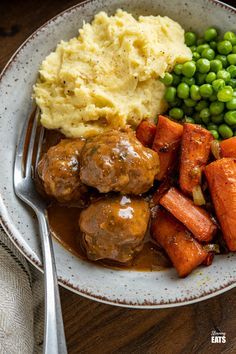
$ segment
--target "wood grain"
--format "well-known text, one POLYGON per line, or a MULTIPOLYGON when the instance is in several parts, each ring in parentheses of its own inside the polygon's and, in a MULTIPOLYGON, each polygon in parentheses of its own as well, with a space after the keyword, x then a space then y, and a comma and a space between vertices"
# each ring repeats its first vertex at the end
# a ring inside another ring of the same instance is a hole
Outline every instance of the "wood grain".
MULTIPOLYGON (((91 301, 61 288, 61 296, 68 348, 69 354, 80 353, 112 354, 119 353, 123 354, 138 353, 159 353, 164 354, 181 353, 185 354, 194 353, 220 353, 236 353, 236 337, 235 333, 236 323, 236 289, 230 291, 212 299, 196 304, 177 308, 160 310, 134 310, 110 306, 91 301), (210 336, 211 331, 216 329, 226 332, 227 344, 211 344, 210 336)), ((0 61, 0 69, 2 69, 10 57, 17 48, 30 34, 47 20, 66 8, 77 3, 79 1, 53 0, 35 2, 28 0, 21 1, 17 0, 11 1, 0 1, 0 46, 1 50, 0 61)), ((236 1, 232 0, 231 5, 236 1)))

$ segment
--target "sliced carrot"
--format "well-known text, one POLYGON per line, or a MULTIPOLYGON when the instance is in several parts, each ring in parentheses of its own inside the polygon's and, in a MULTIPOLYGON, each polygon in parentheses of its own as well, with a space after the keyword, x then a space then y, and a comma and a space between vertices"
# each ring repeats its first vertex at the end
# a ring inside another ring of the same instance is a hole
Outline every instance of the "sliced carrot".
POLYGON ((229 157, 236 158, 236 136, 233 137, 228 139, 223 140, 220 144, 221 150, 221 156, 224 157, 229 157))
POLYGON ((136 130, 136 136, 139 141, 145 146, 147 147, 151 147, 153 143, 156 132, 156 125, 151 122, 147 120, 143 120, 138 126, 136 130))
POLYGON ((207 166, 206 165, 205 171, 211 195, 219 223, 220 223, 225 241, 230 251, 236 251, 236 159, 232 158, 223 158, 213 162, 207 166))
POLYGON ((200 185, 201 181, 201 174, 203 169, 207 163, 209 158, 211 145, 213 138, 212 134, 207 130, 203 128, 199 125, 186 123, 184 124, 182 141, 181 146, 180 174, 179 182, 181 190, 185 193, 191 194, 195 186, 200 185))
POLYGON ((167 253, 178 273, 179 277, 184 277, 188 275, 188 274, 205 260, 208 254, 203 248, 191 235, 189 231, 170 214, 167 211, 159 209, 152 223, 152 229, 151 227, 153 237, 167 253))
POLYGON ((159 115, 156 133, 153 144, 152 149, 158 152, 160 163, 160 171, 156 177, 158 180, 162 180, 164 178, 172 171, 176 164, 180 144, 183 131, 183 126, 180 124, 172 121, 166 117, 159 115))
POLYGON ((212 263, 215 255, 214 252, 209 252, 207 256, 204 260, 202 264, 206 266, 210 266, 212 263))
POLYGON ((164 195, 173 185, 173 179, 169 178, 165 178, 167 179, 163 180, 154 193, 152 197, 152 204, 154 205, 158 205, 160 200, 164 195))
POLYGON ((205 210, 200 207, 195 205, 192 200, 191 200, 185 196, 175 188, 173 187, 161 198, 160 203, 163 206, 181 222, 191 231, 196 239, 201 242, 209 242, 213 237, 217 230, 216 224, 213 221, 210 216, 205 210))

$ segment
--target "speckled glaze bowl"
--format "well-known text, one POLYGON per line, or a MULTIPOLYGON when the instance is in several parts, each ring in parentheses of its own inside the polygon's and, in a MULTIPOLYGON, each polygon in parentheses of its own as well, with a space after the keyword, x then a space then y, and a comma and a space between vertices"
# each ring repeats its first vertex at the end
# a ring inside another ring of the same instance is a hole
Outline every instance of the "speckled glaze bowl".
MULTIPOLYGON (((4 228, 11 239, 28 260, 41 270, 42 260, 37 223, 31 212, 14 194, 12 182, 12 176, 15 148, 20 130, 26 117, 31 113, 33 104, 31 99, 32 87, 36 79, 41 61, 52 51, 60 40, 67 40, 77 34, 84 21, 90 21, 96 13, 102 10, 112 14, 118 7, 137 15, 166 15, 179 22, 186 30, 193 29, 200 32, 210 25, 217 26, 221 31, 236 29, 236 10, 216 1, 208 0, 174 0, 170 1, 162 0, 91 0, 78 5, 60 14, 48 22, 31 35, 15 54, 7 65, 0 78, 0 204, 1 220, 4 228)), ((232 254, 216 257, 212 266, 198 269, 185 279, 179 279, 174 269, 157 272, 144 272, 117 270, 103 268, 76 258, 54 240, 54 245, 59 281, 61 285, 85 297, 110 304, 122 306, 141 308, 161 308, 188 304, 212 297, 236 286, 236 254, 232 254)))

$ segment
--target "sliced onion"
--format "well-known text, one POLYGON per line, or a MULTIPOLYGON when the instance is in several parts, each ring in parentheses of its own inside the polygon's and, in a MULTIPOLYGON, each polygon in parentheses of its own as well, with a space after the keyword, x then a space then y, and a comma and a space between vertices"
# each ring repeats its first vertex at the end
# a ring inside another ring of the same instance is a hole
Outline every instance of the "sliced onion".
POLYGON ((220 249, 218 244, 206 244, 208 245, 204 245, 203 247, 205 251, 209 252, 220 253, 220 249))
POLYGON ((213 140, 211 143, 211 151, 213 155, 217 160, 221 158, 221 153, 220 144, 218 140, 213 140))
POLYGON ((194 187, 192 191, 193 198, 194 204, 199 206, 207 204, 206 203, 206 202, 200 185, 198 185, 194 187))
POLYGON ((195 166, 191 171, 190 173, 192 178, 197 179, 198 179, 199 183, 201 183, 202 173, 201 168, 199 166, 195 166))

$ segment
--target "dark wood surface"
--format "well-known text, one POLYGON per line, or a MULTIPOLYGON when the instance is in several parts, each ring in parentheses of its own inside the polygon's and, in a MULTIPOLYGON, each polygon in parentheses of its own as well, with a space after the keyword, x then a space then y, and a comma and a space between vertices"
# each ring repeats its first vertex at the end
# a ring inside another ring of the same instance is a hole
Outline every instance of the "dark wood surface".
MULTIPOLYGON (((69 353, 165 353, 169 354, 176 353, 236 353, 236 289, 230 291, 212 299, 192 305, 177 308, 160 310, 135 310, 110 306, 91 301, 61 288, 61 296, 66 335, 69 353), (216 329, 226 332, 226 344, 211 344, 211 331, 216 329)), ((47 20, 68 7, 78 3, 78 1, 55 0, 41 1, 20 0, 14 1, 2 1, 0 3, 0 69, 2 69, 7 61, 17 48, 30 34, 47 20)), ((236 0, 231 0, 232 5, 236 0)))

